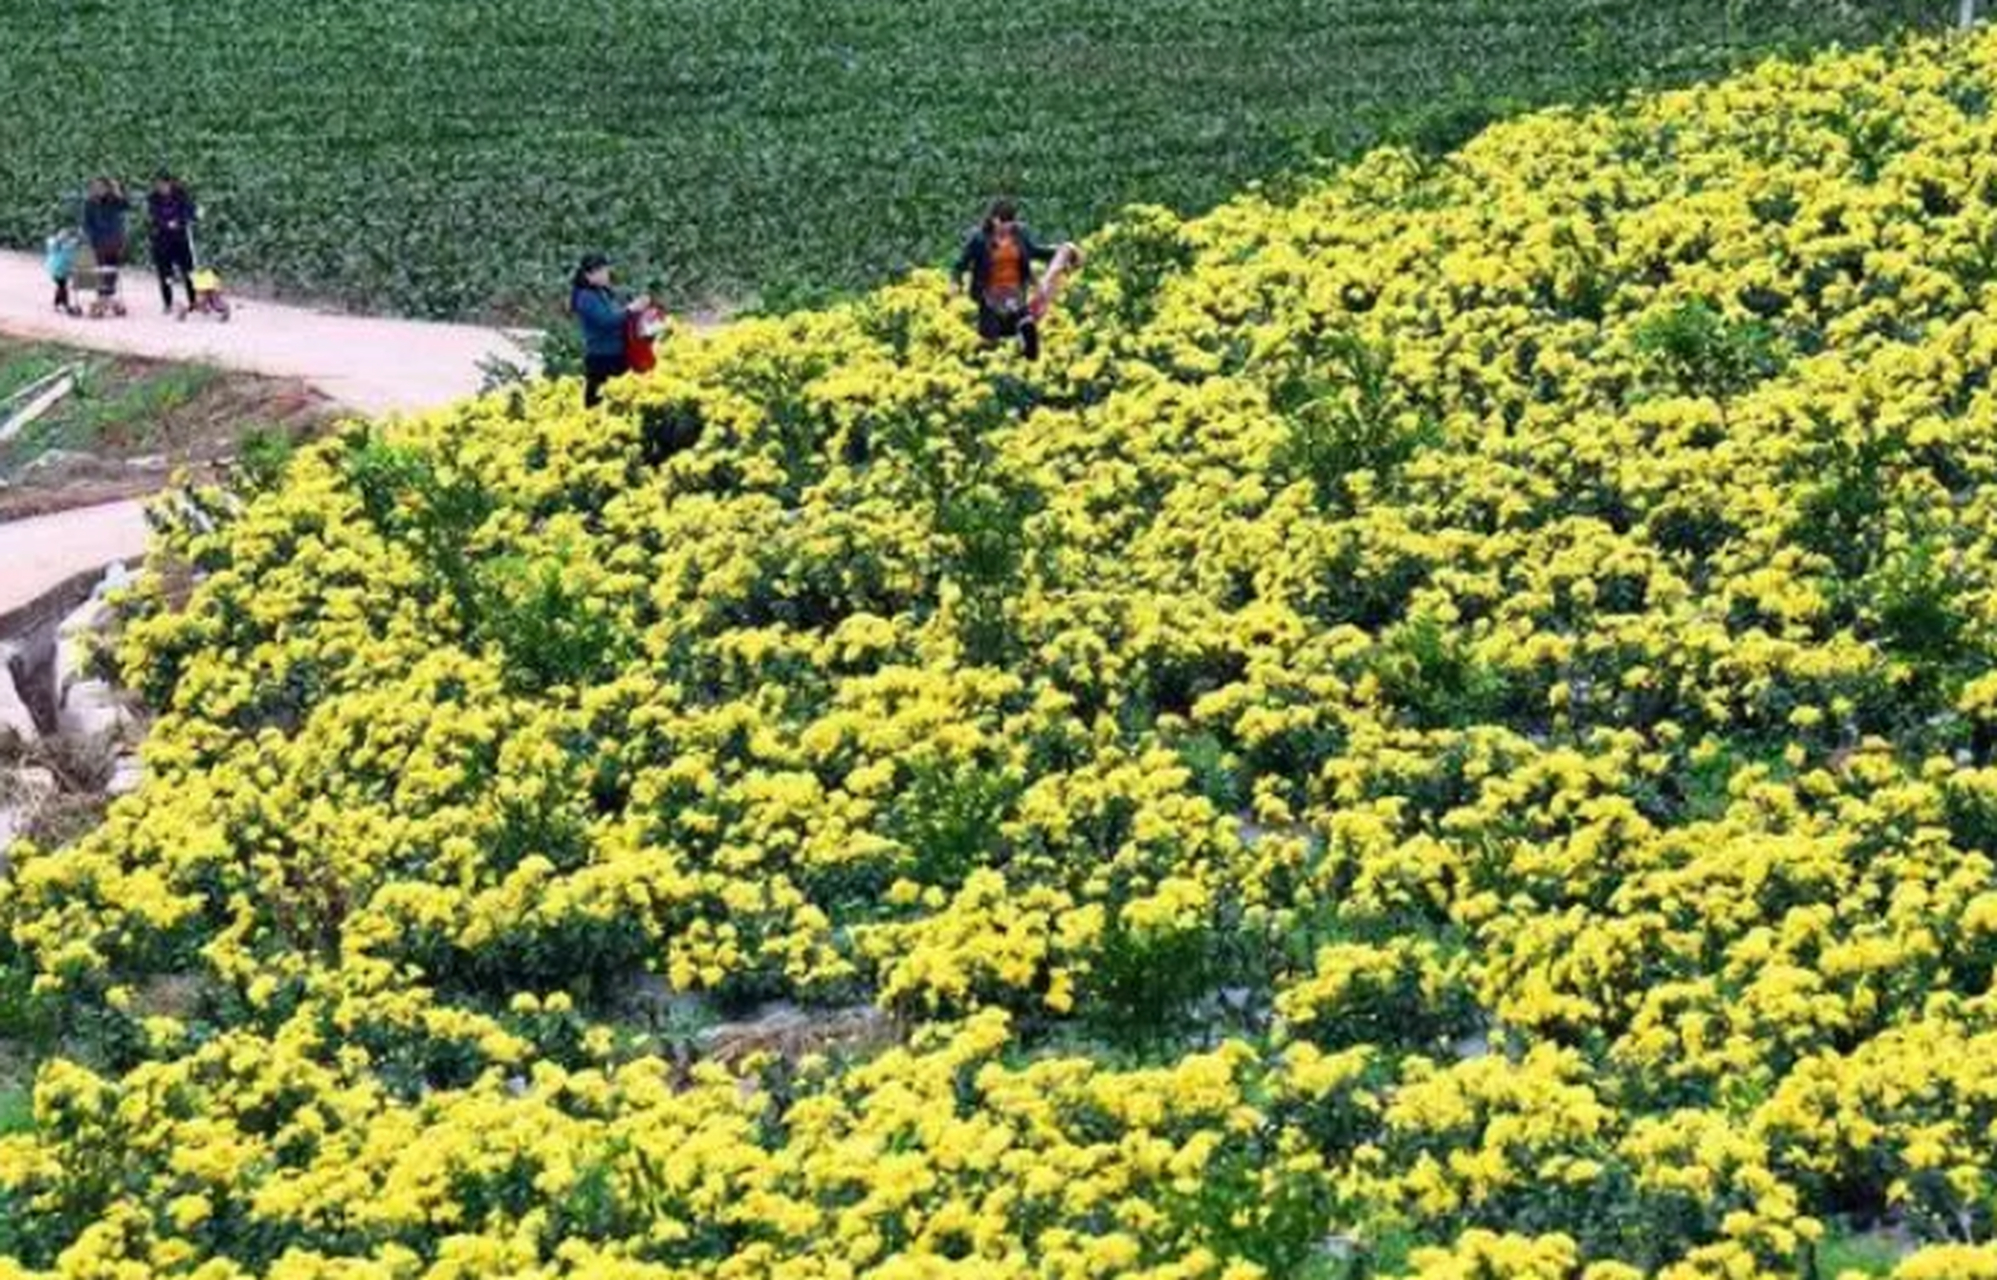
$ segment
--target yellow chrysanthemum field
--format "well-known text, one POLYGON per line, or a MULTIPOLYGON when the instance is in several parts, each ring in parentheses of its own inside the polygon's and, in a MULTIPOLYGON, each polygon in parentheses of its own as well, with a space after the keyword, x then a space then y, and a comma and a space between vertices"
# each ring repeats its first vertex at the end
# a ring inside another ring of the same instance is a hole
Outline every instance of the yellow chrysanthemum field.
POLYGON ((936 276, 920 276, 846 307, 727 328, 583 413, 572 385, 504 393, 423 420, 356 427, 295 457, 282 481, 170 530, 166 552, 205 574, 183 610, 148 576, 118 656, 156 710, 145 787, 72 848, 18 851, 0 902, 13 1001, 60 1025, 27 1132, 0 1141, 0 1275, 246 1277, 1289 1277, 1562 1278, 1820 1276, 1997 1277, 1997 504, 1997 36, 1761 67, 1717 86, 1500 125, 1446 159, 1382 151, 1281 206, 1251 195, 1192 222, 1138 209, 1099 235, 1042 365, 982 352, 936 276), (702 1029, 776 1004, 868 1033, 721 1055, 702 1029))

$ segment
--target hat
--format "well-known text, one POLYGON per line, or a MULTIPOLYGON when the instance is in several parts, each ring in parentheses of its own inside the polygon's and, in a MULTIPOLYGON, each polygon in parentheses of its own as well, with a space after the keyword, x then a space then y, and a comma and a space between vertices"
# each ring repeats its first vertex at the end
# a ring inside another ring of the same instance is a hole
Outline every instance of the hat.
POLYGON ((582 273, 587 273, 610 265, 610 259, 605 255, 599 252, 592 252, 585 255, 582 259, 578 269, 582 273))

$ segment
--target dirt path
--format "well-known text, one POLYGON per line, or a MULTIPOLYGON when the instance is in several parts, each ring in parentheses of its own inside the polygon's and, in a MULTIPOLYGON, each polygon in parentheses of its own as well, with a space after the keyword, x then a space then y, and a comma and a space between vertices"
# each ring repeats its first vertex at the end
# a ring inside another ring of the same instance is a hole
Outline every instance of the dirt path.
POLYGON ((523 360, 516 346, 500 331, 470 326, 337 314, 257 300, 236 300, 236 317, 226 325, 202 316, 179 322, 161 313, 155 276, 144 269, 127 270, 123 293, 131 313, 127 318, 95 321, 60 316, 52 310, 52 288, 39 258, 19 253, 0 253, 0 332, 104 350, 205 363, 269 375, 302 378, 339 403, 368 414, 421 411, 460 399, 479 390, 481 359, 493 354, 523 360))
POLYGON ((27 604, 74 575, 138 556, 144 549, 147 531, 139 501, 124 501, 68 511, 0 525, 0 617, 27 604))
MULTIPOLYGON (((127 318, 96 321, 59 316, 52 309, 52 287, 37 256, 0 252, 0 333, 172 360, 196 361, 273 376, 302 378, 336 403, 367 414, 408 413, 438 407, 477 392, 481 381, 480 361, 491 354, 525 362, 517 347, 501 332, 469 326, 343 315, 254 300, 240 300, 230 324, 199 317, 179 322, 161 313, 154 275, 144 270, 127 271, 123 291, 131 313, 127 318)), ((139 502, 112 503, 0 525, 0 614, 7 613, 78 572, 142 554, 146 535, 139 502)))

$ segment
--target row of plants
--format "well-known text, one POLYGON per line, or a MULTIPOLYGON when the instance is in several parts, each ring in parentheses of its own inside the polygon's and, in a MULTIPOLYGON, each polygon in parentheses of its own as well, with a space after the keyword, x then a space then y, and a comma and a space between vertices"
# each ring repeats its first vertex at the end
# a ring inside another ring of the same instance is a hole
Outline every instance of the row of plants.
POLYGON ((1348 0, 1308 6, 1277 0, 1145 0, 1109 7, 1086 0, 1033 0, 1007 17, 974 2, 743 0, 730 5, 598 0, 583 14, 531 0, 489 0, 478 6, 367 0, 304 11, 236 0, 187 0, 168 6, 58 0, 15 0, 0 63, 0 114, 13 125, 0 158, 0 243, 33 250, 72 211, 64 204, 97 171, 142 181, 164 164, 187 177, 204 204, 200 246, 232 282, 369 310, 506 320, 556 328, 568 274, 583 252, 609 250, 627 283, 670 297, 674 309, 779 309, 877 286, 915 265, 947 261, 992 194, 1014 193, 1052 236, 1080 235, 1135 200, 1204 211, 1255 182, 1397 137, 1445 151, 1492 117, 1544 102, 1606 97, 1637 84, 1685 82, 1784 48, 1865 42, 1954 20, 1954 0, 1759 0, 1348 0))

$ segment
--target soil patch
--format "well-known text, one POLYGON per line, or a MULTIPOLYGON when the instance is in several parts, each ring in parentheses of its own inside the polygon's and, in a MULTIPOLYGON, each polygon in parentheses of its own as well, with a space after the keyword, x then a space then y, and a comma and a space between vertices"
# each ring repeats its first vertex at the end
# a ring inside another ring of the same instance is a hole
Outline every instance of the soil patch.
POLYGON ((0 446, 0 523, 150 493, 162 487, 175 472, 185 470, 198 479, 215 479, 253 438, 301 440, 334 415, 336 408, 301 379, 265 377, 215 368, 0 338, 0 402, 64 369, 74 375, 74 390, 0 446))

